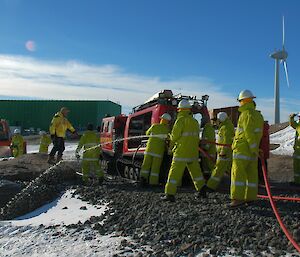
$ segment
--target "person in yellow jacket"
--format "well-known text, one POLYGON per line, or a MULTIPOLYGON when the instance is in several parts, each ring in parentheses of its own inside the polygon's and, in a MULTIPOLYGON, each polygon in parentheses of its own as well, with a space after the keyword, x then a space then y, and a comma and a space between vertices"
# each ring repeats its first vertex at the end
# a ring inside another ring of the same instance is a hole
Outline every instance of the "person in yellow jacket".
POLYGON ((51 122, 50 129, 49 129, 53 145, 53 147, 49 155, 48 162, 48 163, 53 164, 55 163, 54 157, 57 151, 57 158, 56 162, 59 162, 62 158, 63 152, 65 149, 65 141, 66 131, 70 129, 71 132, 76 134, 75 130, 67 118, 69 111, 66 107, 62 107, 59 112, 55 114, 51 122))
POLYGON ((52 141, 51 142, 51 137, 44 131, 40 131, 39 133, 41 137, 40 140, 39 154, 40 153, 44 153, 48 154, 48 148, 52 141))
POLYGON ((100 165, 99 160, 101 153, 100 138, 97 134, 97 133, 93 131, 93 127, 92 123, 87 125, 87 130, 81 137, 77 148, 75 154, 76 152, 76 158, 79 159, 80 157, 79 153, 82 148, 84 149, 83 154, 81 166, 82 170, 83 177, 83 181, 88 184, 90 178, 93 176, 98 179, 99 184, 102 184, 104 176, 103 172, 100 165))
POLYGON ((11 147, 12 151, 13 157, 18 157, 24 154, 24 140, 21 134, 19 129, 15 129, 13 135, 11 142, 10 149, 11 147))
POLYGON ((148 183, 151 185, 159 185, 159 176, 161 164, 163 159, 166 146, 166 141, 168 134, 170 130, 169 124, 171 120, 170 114, 164 113, 160 118, 160 124, 154 124, 146 131, 146 135, 149 137, 146 148, 144 154, 144 158, 141 169, 140 177, 141 181, 141 185, 144 186, 148 183))
POLYGON ((215 143, 213 144, 216 140, 215 133, 215 129, 212 123, 209 120, 204 126, 202 133, 201 139, 201 143, 200 147, 211 157, 209 158, 205 156, 206 155, 201 154, 202 158, 201 157, 202 164, 201 164, 203 172, 203 174, 206 180, 208 180, 211 175, 213 168, 214 170, 216 156, 216 152, 217 152, 215 143))
POLYGON ((250 90, 244 90, 240 92, 237 100, 240 102, 240 106, 238 110, 240 114, 236 131, 232 146, 233 154, 233 158, 231 174, 231 207, 235 207, 243 205, 244 203, 251 202, 257 199, 258 187, 258 161, 260 140, 261 140, 263 133, 263 129, 264 119, 260 112, 256 110, 255 104, 253 100, 255 97, 250 90))
POLYGON ((177 118, 173 127, 170 138, 170 147, 172 147, 173 157, 167 181, 165 188, 165 194, 161 200, 175 202, 175 195, 177 190, 177 186, 181 184, 182 177, 185 169, 187 166, 195 187, 201 197, 206 197, 205 193, 202 189, 205 183, 205 181, 200 167, 199 160, 199 124, 197 120, 193 118, 191 110, 191 106, 188 100, 183 99, 179 102, 178 109, 178 113, 177 118))
POLYGON ((207 182, 207 187, 206 191, 215 191, 219 184, 225 172, 230 172, 232 163, 232 154, 231 145, 233 140, 234 134, 234 127, 232 121, 228 117, 227 112, 220 112, 217 116, 217 120, 219 124, 218 135, 218 143, 222 145, 217 145, 217 158, 215 167, 210 178, 207 182))
POLYGON ((295 113, 291 114, 290 115, 289 123, 291 127, 293 127, 296 131, 296 133, 294 145, 293 161, 294 175, 294 183, 291 183, 298 186, 299 185, 300 187, 300 136, 299 138, 300 132, 300 123, 295 121, 295 116, 297 116, 297 114, 293 114, 295 113))

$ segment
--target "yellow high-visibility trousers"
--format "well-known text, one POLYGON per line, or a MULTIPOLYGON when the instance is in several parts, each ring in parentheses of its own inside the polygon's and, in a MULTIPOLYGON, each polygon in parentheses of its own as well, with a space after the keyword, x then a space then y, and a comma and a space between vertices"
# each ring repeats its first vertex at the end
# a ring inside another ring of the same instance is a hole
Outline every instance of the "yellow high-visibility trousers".
POLYGON ((159 179, 160 169, 163 158, 151 156, 152 155, 144 155, 144 158, 143 163, 141 169, 140 176, 148 181, 149 178, 149 184, 152 185, 158 185, 159 183, 159 179))
POLYGON ((231 176, 231 200, 244 200, 249 201, 257 199, 258 187, 258 178, 257 157, 256 160, 233 159, 232 163, 231 176))
POLYGON ((211 176, 207 182, 207 187, 212 188, 210 189, 216 190, 225 172, 228 171, 230 172, 231 170, 232 161, 230 160, 221 160, 218 158, 214 169, 211 176))
POLYGON ((187 167, 196 189, 198 192, 204 186, 205 182, 200 166, 198 161, 195 161, 187 163, 188 162, 174 161, 173 159, 170 169, 167 182, 165 188, 165 194, 171 195, 175 195, 177 190, 177 186, 181 184, 182 177, 185 169, 187 167))
MULTIPOLYGON (((206 157, 202 157, 202 162, 203 174, 210 174, 208 175, 212 174, 213 168, 214 170, 215 165, 214 161, 213 161, 210 159, 206 157)), ((215 158, 214 156, 213 158, 215 158)))
POLYGON ((100 178, 104 176, 103 170, 102 170, 98 160, 97 161, 93 161, 83 160, 81 166, 82 167, 83 179, 84 182, 87 182, 89 177, 94 175, 95 176, 98 178, 100 178))

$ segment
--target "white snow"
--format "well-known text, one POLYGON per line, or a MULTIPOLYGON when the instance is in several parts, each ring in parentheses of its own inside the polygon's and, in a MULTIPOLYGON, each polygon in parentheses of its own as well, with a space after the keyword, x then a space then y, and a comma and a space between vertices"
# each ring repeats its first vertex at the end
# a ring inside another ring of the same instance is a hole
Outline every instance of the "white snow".
MULTIPOLYGON (((78 143, 79 142, 66 142, 65 145, 65 150, 63 153, 63 159, 67 160, 74 159, 75 159, 75 151, 77 147, 78 143)), ((39 150, 39 144, 28 144, 27 147, 27 153, 37 153, 39 150)), ((48 150, 48 152, 50 152, 52 148, 52 146, 54 145, 50 144, 48 150)))
POLYGON ((107 204, 103 204, 102 206, 93 206, 75 197, 72 198, 73 190, 68 190, 59 198, 54 201, 39 208, 34 211, 23 216, 19 217, 15 220, 9 222, 10 224, 20 226, 32 225, 37 226, 42 224, 46 226, 75 224, 79 222, 84 222, 92 216, 99 216, 104 213, 107 208, 107 204), (84 206, 88 209, 85 210, 79 209, 84 206))
POLYGON ((62 225, 76 224, 80 221, 82 224, 92 216, 100 216, 108 208, 106 204, 98 206, 93 206, 75 197, 71 197, 73 192, 69 190, 56 200, 30 213, 11 221, 0 221, 0 256, 55 256, 70 256, 74 257, 85 256, 111 256, 116 253, 120 253, 120 242, 124 239, 130 240, 124 237, 111 235, 103 236, 96 231, 89 227, 85 227, 83 230, 75 229, 68 229, 62 225), (38 225, 42 224, 45 226, 56 226, 50 229, 38 225), (80 209, 84 205, 88 210, 80 209), (67 207, 67 209, 62 208, 67 207))
POLYGON ((276 149, 270 152, 274 153, 272 154, 283 155, 292 155, 294 150, 293 149, 294 142, 295 138, 295 129, 294 129, 290 126, 289 126, 284 129, 270 135, 270 143, 273 144, 280 144, 280 146, 276 149))

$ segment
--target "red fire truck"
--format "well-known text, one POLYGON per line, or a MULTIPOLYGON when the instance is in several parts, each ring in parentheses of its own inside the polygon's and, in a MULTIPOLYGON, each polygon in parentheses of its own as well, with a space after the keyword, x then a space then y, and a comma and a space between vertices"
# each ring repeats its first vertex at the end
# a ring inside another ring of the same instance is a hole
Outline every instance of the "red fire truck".
MULTIPOLYGON (((173 95, 172 90, 163 90, 152 97, 142 104, 133 108, 132 113, 127 116, 123 115, 103 118, 100 132, 103 155, 102 166, 107 173, 120 175, 120 176, 134 180, 138 180, 141 166, 143 159, 143 155, 148 137, 143 137, 150 126, 154 123, 159 123, 160 117, 163 113, 168 113, 172 116, 172 125, 176 119, 176 113, 177 106, 180 100, 185 99, 189 100, 192 105, 192 112, 200 117, 196 117, 200 119, 202 127, 209 119, 209 114, 207 108, 208 95, 204 95, 200 100, 195 96, 173 95)), ((160 180, 165 181, 170 163, 171 159, 166 153, 164 158, 160 173, 161 175, 160 180)))

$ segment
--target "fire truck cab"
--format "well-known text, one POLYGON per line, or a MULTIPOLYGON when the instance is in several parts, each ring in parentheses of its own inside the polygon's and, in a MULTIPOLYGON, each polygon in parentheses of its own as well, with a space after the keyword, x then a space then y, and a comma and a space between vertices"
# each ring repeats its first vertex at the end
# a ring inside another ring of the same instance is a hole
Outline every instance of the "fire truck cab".
MULTIPOLYGON (((105 165, 103 165, 104 169, 109 173, 117 172, 120 176, 135 180, 138 180, 144 152, 147 140, 145 136, 146 132, 152 124, 159 123, 161 114, 168 113, 172 116, 171 127, 176 120, 177 112, 177 107, 180 100, 185 99, 189 100, 192 105, 192 112, 195 114, 201 114, 203 126, 209 119, 209 114, 206 106, 208 98, 207 94, 200 99, 195 97, 178 95, 174 96, 171 90, 163 90, 150 98, 144 103, 133 108, 132 113, 127 116, 120 116, 104 118, 102 122, 101 133, 101 138, 102 148, 105 165), (119 124, 119 130, 116 132, 116 124, 119 124)), ((167 166, 170 164, 170 158, 166 155, 163 162, 161 174, 162 178, 164 179, 168 170, 167 166)))

